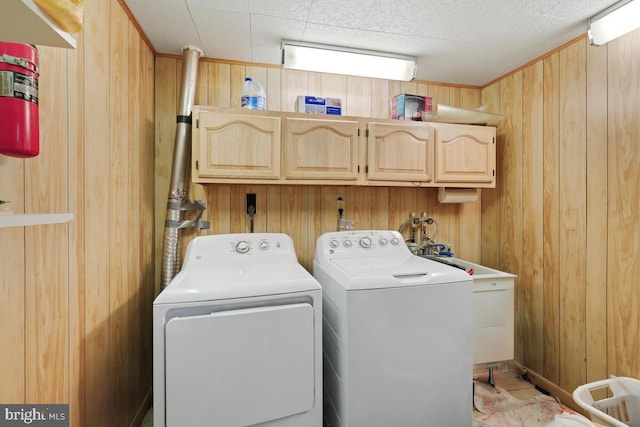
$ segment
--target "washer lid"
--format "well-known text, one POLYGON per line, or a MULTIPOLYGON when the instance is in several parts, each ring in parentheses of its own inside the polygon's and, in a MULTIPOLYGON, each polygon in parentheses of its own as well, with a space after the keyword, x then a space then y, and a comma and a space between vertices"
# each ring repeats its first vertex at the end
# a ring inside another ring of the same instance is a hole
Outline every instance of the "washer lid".
POLYGON ((320 266, 336 279, 347 290, 388 288, 407 286, 414 286, 460 282, 467 281, 472 282, 472 278, 465 271, 433 261, 412 255, 395 257, 378 257, 374 256, 332 259, 328 264, 320 266))
POLYGON ((209 267, 190 268, 180 271, 154 301, 154 305, 159 304, 207 301, 293 293, 322 290, 317 280, 299 264, 290 262, 281 263, 255 263, 228 265, 217 265, 213 268, 209 267))

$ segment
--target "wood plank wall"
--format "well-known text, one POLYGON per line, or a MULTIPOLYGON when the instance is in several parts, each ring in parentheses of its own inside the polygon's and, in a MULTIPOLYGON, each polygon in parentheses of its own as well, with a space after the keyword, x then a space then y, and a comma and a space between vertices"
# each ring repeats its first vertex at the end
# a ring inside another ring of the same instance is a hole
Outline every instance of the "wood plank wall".
POLYGON ((490 111, 503 113, 506 117, 498 131, 498 184, 496 189, 483 191, 482 210, 482 263, 518 274, 516 293, 516 359, 570 393, 579 385, 612 375, 640 376, 640 360, 637 356, 640 345, 640 292, 638 287, 640 247, 640 173, 640 30, 600 47, 592 47, 582 38, 482 89, 482 102, 490 111))
MULTIPOLYGON (((249 223, 245 211, 245 193, 255 193, 257 197, 256 232, 284 232, 293 237, 299 261, 311 272, 316 240, 321 233, 335 230, 337 223, 337 197, 345 199, 345 217, 355 221, 357 229, 398 229, 412 211, 419 215, 424 212, 439 223, 440 229, 438 240, 450 244, 457 255, 475 261, 480 260, 480 202, 465 204, 440 204, 437 200, 437 189, 416 188, 320 186, 229 185, 193 185, 190 190, 190 198, 206 201, 208 208, 204 215, 213 225, 201 234, 249 232, 249 223)), ((297 95, 307 95, 342 98, 344 115, 380 118, 390 118, 390 102, 393 96, 400 93, 406 93, 431 96, 434 102, 474 109, 480 105, 480 89, 471 87, 458 87, 420 82, 404 83, 384 80, 290 70, 201 59, 199 65, 195 104, 239 109, 242 83, 247 75, 262 83, 267 95, 267 109, 278 111, 293 111, 297 95)), ((177 97, 180 88, 181 58, 159 56, 156 61, 156 278, 158 284, 163 234, 162 228, 170 178, 177 97)), ((194 234, 187 232, 181 240, 183 248, 194 234)))
POLYGON ((153 296, 153 189, 154 55, 117 0, 86 2, 84 16, 84 29, 78 36, 78 48, 74 50, 39 47, 40 69, 40 156, 25 160, 0 156, 0 199, 10 200, 13 211, 35 213, 72 212, 76 216, 70 224, 9 228, 0 229, 1 256, 0 263, 0 403, 70 403, 70 426, 129 426, 151 389, 151 303, 153 296))

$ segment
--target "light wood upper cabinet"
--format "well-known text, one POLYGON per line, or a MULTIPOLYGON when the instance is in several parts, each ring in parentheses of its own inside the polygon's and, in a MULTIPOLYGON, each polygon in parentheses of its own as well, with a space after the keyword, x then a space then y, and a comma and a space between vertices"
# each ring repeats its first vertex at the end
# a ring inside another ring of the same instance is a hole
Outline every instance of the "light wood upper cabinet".
POLYGON ((266 111, 225 110, 196 106, 193 111, 194 125, 192 132, 192 178, 195 183, 210 183, 340 185, 466 187, 490 188, 495 186, 495 128, 491 127, 337 116, 328 116, 266 111))
POLYGON ((320 119, 312 118, 283 118, 284 178, 290 180, 302 179, 339 180, 357 181, 358 177, 358 130, 359 124, 357 120, 320 119))
POLYGON ((495 159, 496 155, 495 138, 495 127, 459 125, 450 125, 434 124, 435 132, 435 183, 469 183, 484 184, 483 186, 495 186, 495 159))
POLYGON ((369 121, 367 125, 367 180, 373 180, 392 181, 431 182, 433 178, 433 128, 422 123, 397 121, 397 123, 377 122, 369 121))
POLYGON ((280 117, 237 114, 228 114, 216 112, 200 112, 196 117, 196 127, 192 130, 194 134, 192 174, 194 182, 211 182, 211 178, 248 179, 264 179, 275 180, 280 178, 280 165, 281 121, 280 117))

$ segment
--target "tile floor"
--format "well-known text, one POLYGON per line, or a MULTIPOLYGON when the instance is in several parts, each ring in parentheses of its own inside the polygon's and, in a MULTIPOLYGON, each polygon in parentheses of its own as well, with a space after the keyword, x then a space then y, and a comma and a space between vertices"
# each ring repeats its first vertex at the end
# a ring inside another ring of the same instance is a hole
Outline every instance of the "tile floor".
MULTIPOLYGON (((525 400, 537 395, 542 394, 533 384, 521 378, 520 375, 516 368, 507 365, 504 367, 499 367, 494 369, 494 383, 505 390, 518 399, 525 400)), ((484 369, 474 370, 474 380, 479 381, 488 381, 488 371, 484 369)))
MULTIPOLYGON (((503 369, 496 368, 494 372, 494 380, 495 384, 506 390, 512 395, 520 399, 525 400, 537 395, 541 395, 541 392, 537 390, 533 384, 520 378, 515 370, 509 368, 503 369)), ((140 427, 153 427, 153 411, 151 407, 145 417, 140 427)), ((474 373, 474 380, 481 381, 486 381, 488 377, 487 371, 481 370, 474 373)), ((482 414, 474 410, 474 416, 478 416, 482 414)))

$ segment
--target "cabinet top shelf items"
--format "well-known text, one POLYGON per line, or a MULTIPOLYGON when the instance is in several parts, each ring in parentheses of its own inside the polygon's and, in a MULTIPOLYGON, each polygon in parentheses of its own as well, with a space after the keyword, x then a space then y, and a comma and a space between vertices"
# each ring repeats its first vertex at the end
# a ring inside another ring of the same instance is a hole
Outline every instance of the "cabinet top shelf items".
POLYGON ((0 40, 21 43, 76 49, 76 40, 72 35, 62 30, 42 11, 38 7, 32 0, 4 0, 2 6, 2 12, 0 15, 0 40))

